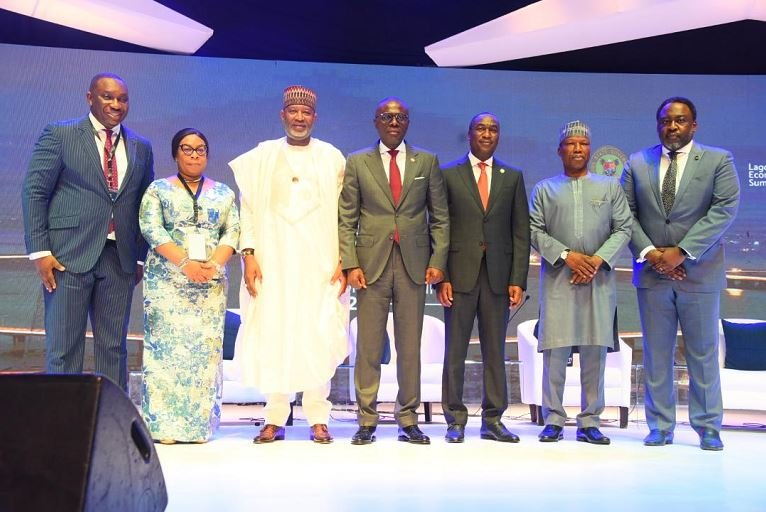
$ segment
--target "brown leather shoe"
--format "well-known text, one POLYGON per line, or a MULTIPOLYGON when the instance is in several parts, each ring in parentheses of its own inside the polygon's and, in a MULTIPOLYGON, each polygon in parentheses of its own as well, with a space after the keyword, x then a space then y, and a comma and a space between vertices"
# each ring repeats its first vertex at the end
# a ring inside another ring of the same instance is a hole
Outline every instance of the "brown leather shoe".
POLYGON ((326 424, 316 424, 311 426, 310 438, 313 442, 321 444, 328 444, 332 442, 334 438, 329 434, 328 428, 326 424))
POLYGON ((285 436, 285 432, 284 427, 280 427, 272 424, 266 424, 260 431, 259 435, 254 438, 253 442, 256 444, 269 443, 280 440, 284 440, 285 436))

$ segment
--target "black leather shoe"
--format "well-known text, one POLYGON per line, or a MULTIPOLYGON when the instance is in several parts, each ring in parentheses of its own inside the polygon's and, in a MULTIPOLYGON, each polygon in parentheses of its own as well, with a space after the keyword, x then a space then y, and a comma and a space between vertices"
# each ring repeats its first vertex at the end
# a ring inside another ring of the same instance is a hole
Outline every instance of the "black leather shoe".
POLYGON ((668 431, 656 429, 652 429, 648 435, 644 439, 644 446, 661 446, 673 444, 673 439, 674 435, 672 431, 668 431))
POLYGON ((555 425, 547 424, 538 436, 540 442, 556 442, 563 439, 563 427, 555 425))
POLYGON ((464 436, 465 426, 458 424, 450 424, 445 435, 445 440, 449 443, 460 443, 464 442, 464 436))
POLYGON ((517 443, 520 441, 519 437, 511 432, 499 421, 495 422, 487 423, 482 422, 480 434, 481 439, 487 439, 502 442, 517 443))
POLYGON ((576 432, 576 441, 586 442, 591 444, 604 445, 610 445, 610 440, 608 437, 603 435, 597 427, 587 427, 583 428, 578 428, 576 432))
POLYGON ((404 427, 400 427, 398 430, 398 441, 407 442, 414 444, 430 444, 430 438, 423 433, 418 427, 417 425, 411 425, 404 427))
POLYGON ((700 436, 700 448, 704 450, 715 451, 719 451, 723 450, 724 446, 720 438, 719 432, 714 429, 710 428, 706 428, 699 432, 700 436))
POLYGON ((351 440, 351 444, 356 445, 364 445, 374 443, 376 439, 374 433, 377 427, 373 426, 360 426, 356 433, 353 436, 351 440))

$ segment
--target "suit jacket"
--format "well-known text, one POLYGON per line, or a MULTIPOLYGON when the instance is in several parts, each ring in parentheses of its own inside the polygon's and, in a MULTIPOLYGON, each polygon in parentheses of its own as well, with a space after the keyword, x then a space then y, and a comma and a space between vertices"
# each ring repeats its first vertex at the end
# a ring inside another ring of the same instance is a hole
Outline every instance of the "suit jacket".
POLYGON ((339 239, 343 270, 361 267, 368 283, 373 283, 379 278, 387 263, 392 248, 394 228, 398 227, 400 240, 399 245, 408 275, 415 283, 423 283, 427 266, 445 271, 449 238, 449 220, 445 189, 437 158, 434 154, 407 144, 403 182, 399 205, 394 205, 389 184, 377 145, 351 154, 347 159, 344 180, 339 202, 339 239))
POLYGON ((468 292, 475 286, 481 266, 482 257, 486 255, 486 264, 492 291, 497 294, 506 294, 508 286, 514 285, 525 289, 529 264, 530 242, 529 210, 523 176, 520 171, 497 159, 493 159, 491 186, 487 211, 482 206, 477 184, 467 155, 447 165, 442 169, 447 191, 450 220, 450 244, 445 281, 449 281, 456 292, 468 292))
POLYGON ((116 240, 122 269, 126 274, 135 272, 136 262, 145 258, 147 246, 140 233, 138 221, 138 210, 143 193, 154 178, 152 149, 149 142, 123 126, 122 139, 126 145, 128 167, 115 200, 111 200, 103 170, 102 159, 94 138, 92 124, 87 116, 81 119, 53 123, 47 126, 35 145, 22 191, 22 201, 26 248, 28 252, 49 251, 71 272, 79 273, 88 271, 94 267, 103 249, 108 232, 110 217, 114 214, 116 240))
MULTIPOLYGON (((648 246, 679 246, 694 258, 687 258, 683 264, 688 276, 677 284, 680 290, 702 292, 721 291, 726 285, 722 236, 734 220, 739 204, 739 182, 731 153, 725 150, 693 143, 670 213, 666 214, 662 204, 659 179, 660 144, 630 156, 622 174, 622 184, 634 217, 630 247, 635 259, 648 246)), ((633 284, 640 288, 650 287, 667 278, 654 271, 648 262, 637 263, 634 258, 633 284)))

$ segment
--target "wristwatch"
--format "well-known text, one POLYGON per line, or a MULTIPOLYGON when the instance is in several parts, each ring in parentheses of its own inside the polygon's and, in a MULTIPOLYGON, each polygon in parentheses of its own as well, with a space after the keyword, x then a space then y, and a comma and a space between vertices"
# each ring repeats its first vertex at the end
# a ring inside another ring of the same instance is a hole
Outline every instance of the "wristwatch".
POLYGON ((565 250, 561 252, 560 257, 562 260, 566 260, 570 251, 570 249, 565 249, 565 250))
POLYGON ((243 257, 246 256, 253 256, 254 254, 254 249, 250 248, 245 248, 247 249, 242 249, 240 252, 243 257))

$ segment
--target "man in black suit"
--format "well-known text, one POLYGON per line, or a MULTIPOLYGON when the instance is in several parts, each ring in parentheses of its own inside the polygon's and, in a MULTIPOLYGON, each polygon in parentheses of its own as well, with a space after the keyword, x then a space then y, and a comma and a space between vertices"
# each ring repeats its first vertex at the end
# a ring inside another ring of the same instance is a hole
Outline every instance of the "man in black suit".
POLYGON ((447 190, 451 232, 446 278, 438 287, 438 298, 445 308, 446 338, 442 402, 445 418, 449 426, 445 438, 450 443, 463 443, 467 414, 463 399, 465 360, 475 318, 478 318, 478 328, 484 369, 481 438, 505 442, 518 442, 519 438, 502 424, 501 417, 508 404, 504 356, 505 340, 510 308, 521 305, 526 285, 530 248, 528 203, 522 173, 493 157, 499 141, 500 123, 492 113, 485 112, 475 115, 469 125, 468 136, 470 153, 442 169, 447 190))

